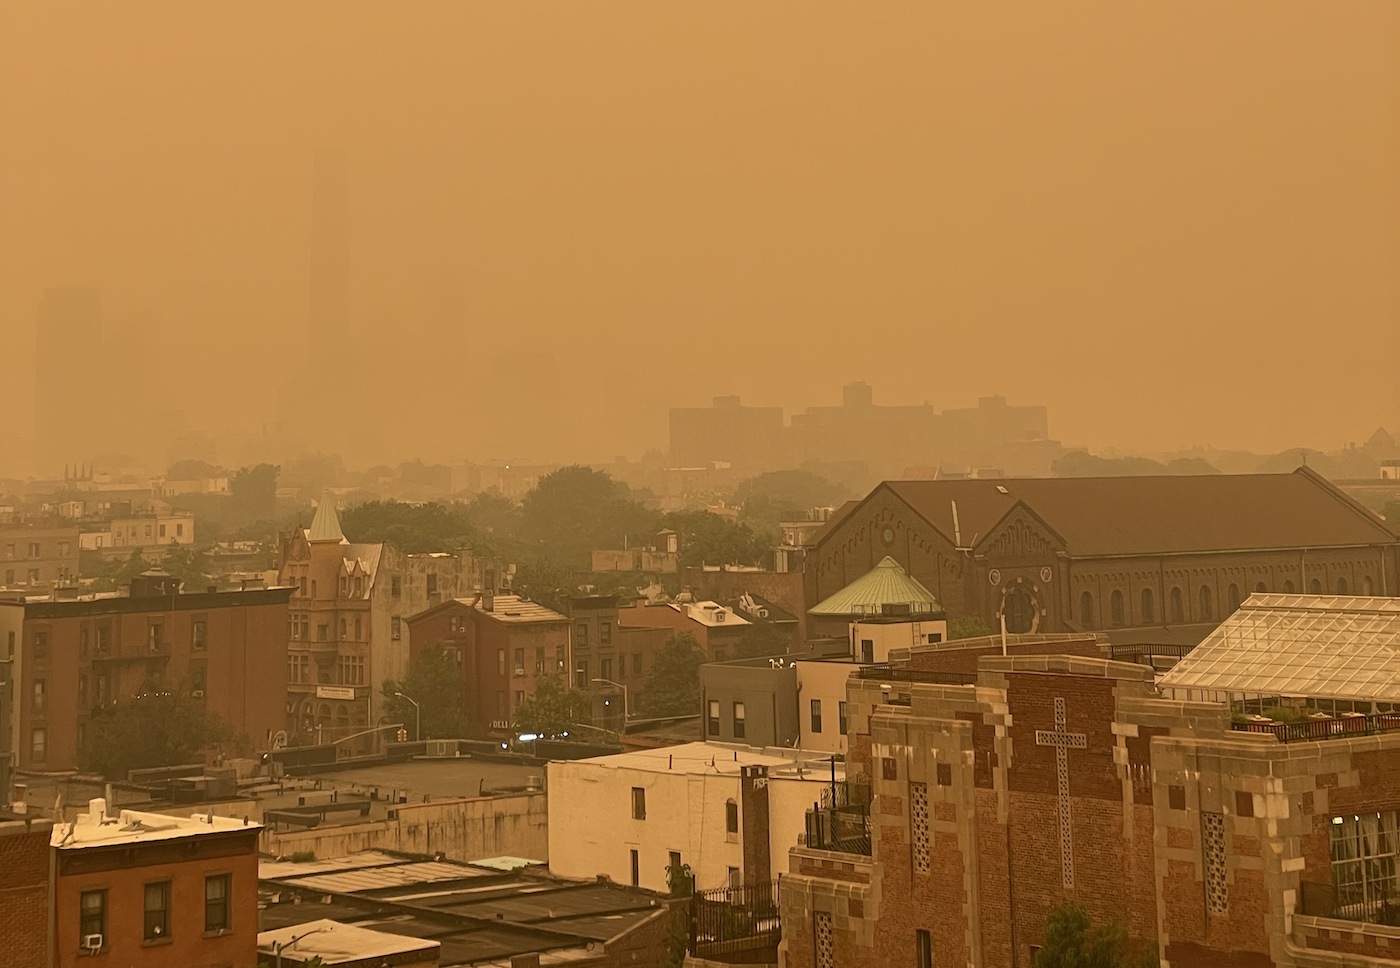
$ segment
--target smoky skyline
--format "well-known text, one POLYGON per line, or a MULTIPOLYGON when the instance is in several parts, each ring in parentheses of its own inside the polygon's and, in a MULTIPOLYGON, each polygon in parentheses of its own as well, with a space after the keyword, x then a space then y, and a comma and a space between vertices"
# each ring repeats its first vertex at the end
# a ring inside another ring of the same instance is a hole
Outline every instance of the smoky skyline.
POLYGON ((139 1, 103 6, 0 0, 0 315, 8 377, 0 440, 34 428, 36 316, 45 288, 77 285, 101 290, 103 339, 68 349, 103 371, 104 393, 87 405, 210 435, 255 433, 292 415, 325 450, 436 460, 534 455, 570 461, 665 447, 667 407, 704 405, 721 394, 792 411, 839 402, 843 383, 868 380, 878 403, 965 407, 990 394, 1048 407, 1053 437, 1099 449, 1336 447, 1384 425, 1400 433, 1400 8, 1388 0, 1341 4, 1188 2, 1142 9, 1108 3, 799 5, 316 3, 211 8, 139 1), (343 158, 345 287, 341 322, 313 321, 313 265, 326 248, 313 223, 313 159, 330 150, 343 158))

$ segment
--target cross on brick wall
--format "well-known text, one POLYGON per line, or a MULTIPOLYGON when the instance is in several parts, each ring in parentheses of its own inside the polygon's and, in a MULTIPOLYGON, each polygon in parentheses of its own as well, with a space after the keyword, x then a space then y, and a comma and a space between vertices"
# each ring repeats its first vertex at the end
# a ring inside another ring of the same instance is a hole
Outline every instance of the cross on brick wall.
POLYGON ((1055 748, 1056 763, 1058 816, 1063 887, 1070 889, 1074 887, 1071 809, 1067 750, 1072 749, 1085 749, 1087 745, 1086 735, 1082 733, 1070 733, 1066 730, 1067 722, 1066 701, 1061 697, 1055 697, 1054 702, 1054 730, 1036 730, 1035 741, 1038 746, 1047 746, 1055 748))

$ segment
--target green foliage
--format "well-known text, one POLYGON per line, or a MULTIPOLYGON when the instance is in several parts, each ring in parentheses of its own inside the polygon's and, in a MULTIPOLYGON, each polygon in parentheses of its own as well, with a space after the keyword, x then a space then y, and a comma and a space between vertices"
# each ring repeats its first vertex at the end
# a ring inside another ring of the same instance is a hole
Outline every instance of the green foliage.
POLYGON ((1102 457, 1083 452, 1071 452, 1055 460, 1052 465, 1053 475, 1059 477, 1093 477, 1185 475, 1220 474, 1220 470, 1201 458, 1177 458, 1165 464, 1149 458, 1132 456, 1117 458, 1102 457))
POLYGON ((1066 901, 1050 913, 1046 923, 1045 942, 1033 960, 1033 968, 1155 968, 1158 964, 1156 949, 1148 945, 1134 945, 1121 924, 1113 922, 1096 929, 1092 929, 1087 912, 1081 906, 1066 901))
POLYGON ((785 470, 766 473, 741 482, 736 489, 733 500, 742 508, 741 517, 744 522, 759 531, 775 529, 780 521, 803 517, 810 508, 838 506, 855 495, 846 487, 804 470, 785 470))
POLYGON ((791 640, 791 635, 783 628, 771 622, 762 622, 751 625, 744 631, 737 648, 737 658, 748 658, 783 655, 787 653, 791 640))
POLYGON ((992 634, 987 624, 980 616, 972 615, 965 615, 948 619, 948 636, 950 640, 980 637, 992 634))
POLYGON ((222 477, 228 473, 223 467, 198 459, 187 459, 175 462, 167 470, 165 476, 167 480, 186 481, 222 477))
POLYGON ((679 537, 681 565, 688 567, 706 564, 735 564, 756 565, 761 563, 769 548, 776 544, 776 535, 768 533, 757 533, 747 524, 739 523, 705 511, 670 512, 662 520, 663 526, 676 532, 679 537))
POLYGON ((268 520, 276 515, 276 492, 280 467, 264 463, 239 469, 232 474, 229 481, 230 495, 229 500, 236 515, 241 519, 248 521, 268 520))
POLYGON ((656 513, 635 500, 627 486, 604 473, 579 465, 559 469, 544 477, 523 499, 521 511, 521 550, 542 557, 546 555, 560 567, 586 571, 591 563, 591 551, 600 548, 620 547, 625 537, 637 539, 650 536, 657 530, 658 518, 656 513))
POLYGON ((703 659, 695 640, 689 633, 680 633, 670 639, 656 657, 652 670, 638 703, 638 714, 645 718, 692 715, 699 712, 701 699, 699 679, 699 669, 703 659))
POLYGON ((402 681, 385 680, 382 687, 385 715, 393 722, 402 722, 412 735, 416 722, 421 721, 422 736, 414 736, 414 740, 434 738, 469 738, 476 732, 465 716, 462 699, 462 674, 453 655, 440 645, 433 645, 423 650, 410 664, 407 675, 402 681), (418 703, 418 709, 410 702, 395 694, 402 693, 418 703))
POLYGON ((666 870, 668 889, 671 896, 679 898, 692 896, 694 889, 694 876, 690 864, 668 864, 666 870))
POLYGON ((138 695, 94 712, 87 724, 84 743, 79 752, 79 761, 83 769, 111 778, 125 778, 131 770, 173 766, 194 762, 203 762, 206 751, 217 748, 237 751, 246 747, 246 742, 235 735, 232 729, 200 701, 190 698, 188 687, 150 683, 138 695))
POLYGON ((1324 453, 1306 448, 1293 448, 1267 457, 1262 460, 1258 469, 1260 473, 1286 473, 1291 472, 1305 465, 1324 477, 1333 478, 1337 476, 1337 465, 1335 460, 1324 453))
POLYGON ((496 554, 505 554, 517 540, 521 525, 521 511, 519 505, 496 490, 490 490, 475 495, 465 506, 466 515, 478 534, 496 554), (506 547, 497 548, 498 543, 504 543, 506 547))
POLYGON ((350 508, 340 514, 342 530, 355 541, 373 543, 384 542, 409 553, 423 553, 453 551, 478 545, 477 534, 465 505, 437 503, 413 504, 391 501, 373 501, 350 508))
POLYGON ((317 859, 314 851, 298 851, 292 853, 288 859, 292 863, 302 863, 313 862, 317 859))
POLYGON ((574 724, 589 724, 591 717, 591 702, 587 694, 569 687, 563 675, 556 673, 537 678, 534 694, 526 699, 517 709, 513 725, 517 732, 533 732, 545 737, 559 736, 574 724))

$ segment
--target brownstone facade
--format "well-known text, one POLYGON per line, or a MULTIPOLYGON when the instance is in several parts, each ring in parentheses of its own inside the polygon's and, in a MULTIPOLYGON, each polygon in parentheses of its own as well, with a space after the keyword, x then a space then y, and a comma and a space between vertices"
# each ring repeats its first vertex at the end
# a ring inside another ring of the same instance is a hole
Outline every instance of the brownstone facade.
POLYGON ((1285 743, 1273 735, 1232 730, 1225 705, 1162 700, 1147 667, 1088 657, 1042 656, 982 657, 976 685, 946 685, 935 681, 853 680, 848 690, 851 801, 868 801, 870 849, 799 845, 782 887, 784 943, 791 968, 843 965, 915 966, 920 932, 927 932, 937 965, 1028 968, 1051 910, 1067 899, 1083 906, 1096 924, 1118 920, 1136 945, 1156 951, 1170 968, 1298 968, 1400 964, 1400 929, 1359 921, 1343 909, 1333 868, 1334 828, 1350 818, 1400 810, 1400 732, 1285 743))

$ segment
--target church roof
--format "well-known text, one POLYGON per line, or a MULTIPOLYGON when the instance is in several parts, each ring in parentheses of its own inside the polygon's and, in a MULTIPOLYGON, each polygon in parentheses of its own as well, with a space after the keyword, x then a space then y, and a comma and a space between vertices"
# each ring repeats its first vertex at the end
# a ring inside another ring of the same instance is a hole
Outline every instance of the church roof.
POLYGON ((333 495, 327 490, 318 505, 310 528, 307 534, 308 541, 312 542, 327 541, 342 542, 346 539, 341 527, 335 507, 333 495))
POLYGON ((873 569, 810 609, 809 614, 819 616, 883 615, 886 606, 907 606, 915 613, 938 612, 942 610, 932 592, 908 574, 898 562, 887 555, 873 569))
POLYGON ((1072 555, 1081 557, 1361 545, 1396 542, 1397 538, 1376 515, 1352 501, 1312 471, 1302 468, 1292 473, 1280 474, 892 481, 882 484, 949 539, 969 548, 989 536, 1018 503, 1026 506, 1061 538, 1072 555), (957 528, 952 516, 956 502, 957 528))
POLYGON ((1363 701, 1400 702, 1400 598, 1270 594, 1254 594, 1207 638, 1160 679, 1159 687, 1256 695, 1363 701))

